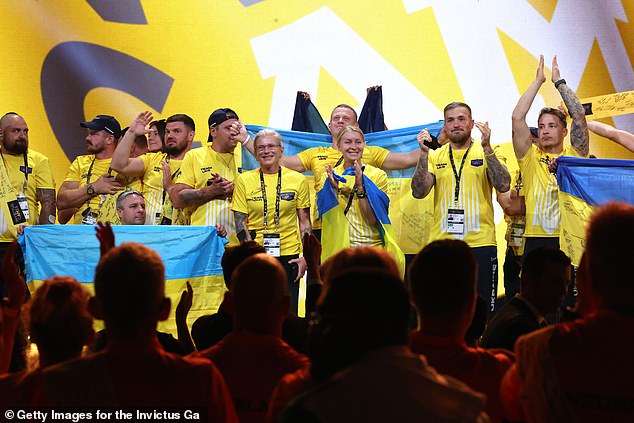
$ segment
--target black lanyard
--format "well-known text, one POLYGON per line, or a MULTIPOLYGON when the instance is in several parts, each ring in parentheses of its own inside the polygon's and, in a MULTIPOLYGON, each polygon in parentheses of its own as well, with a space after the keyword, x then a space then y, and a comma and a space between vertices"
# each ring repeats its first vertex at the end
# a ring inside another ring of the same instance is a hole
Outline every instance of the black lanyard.
POLYGON ((472 145, 473 145, 473 141, 472 141, 464 155, 461 164, 459 171, 456 171, 455 163, 454 162, 452 150, 451 146, 449 146, 449 154, 450 162, 452 167, 456 182, 454 194, 454 204, 458 204, 459 195, 460 187, 460 182, 463 169, 465 163, 469 152, 472 145))
MULTIPOLYGON (((278 174, 276 190, 276 196, 275 211, 274 220, 276 232, 279 233, 280 208, 281 190, 281 166, 278 169, 278 174)), ((263 173, 260 168, 260 176, 261 188, 263 200, 263 222, 264 230, 266 231, 268 224, 268 202, 266 194, 266 188, 263 173)))
POLYGON ((96 156, 94 156, 92 161, 89 167, 86 177, 86 185, 90 185, 90 180, 92 173, 93 167, 96 160, 96 156))

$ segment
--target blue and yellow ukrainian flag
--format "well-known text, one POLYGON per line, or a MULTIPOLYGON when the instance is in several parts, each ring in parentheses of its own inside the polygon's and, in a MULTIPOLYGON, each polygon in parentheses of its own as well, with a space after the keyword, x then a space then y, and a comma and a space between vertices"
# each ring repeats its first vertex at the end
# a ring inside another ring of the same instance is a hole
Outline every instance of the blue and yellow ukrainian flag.
POLYGON ((625 202, 634 205, 634 160, 601 159, 565 157, 560 157, 557 161, 557 180, 559 187, 559 199, 561 215, 560 248, 568 255, 575 266, 579 264, 580 259, 585 247, 585 237, 586 227, 594 208, 610 201, 625 202))
MULTIPOLYGON (((322 225, 322 262, 346 248, 350 246, 348 222, 338 202, 334 189, 327 179, 322 189, 318 192, 317 199, 322 225)), ((404 255, 396 240, 388 214, 390 200, 388 196, 375 185, 370 179, 363 175, 364 185, 371 208, 374 213, 382 240, 384 249, 394 257, 403 277, 405 270, 405 260, 404 255)), ((343 176, 354 176, 354 167, 344 169, 343 176)), ((335 178, 342 182, 346 182, 343 177, 335 174, 335 178)))
MULTIPOLYGON (((178 226, 123 225, 112 227, 114 232, 117 245, 126 242, 137 242, 145 245, 157 252, 165 264, 166 294, 172 300, 172 310, 170 319, 160 323, 159 330, 176 334, 174 312, 182 291, 186 289, 186 281, 190 282, 194 290, 193 304, 188 319, 190 326, 197 317, 217 311, 226 290, 220 264, 226 239, 218 237, 216 227, 196 226, 178 226)), ((45 279, 55 275, 70 276, 82 283, 90 292, 94 292, 93 285, 95 269, 100 257, 100 246, 95 234, 95 227, 87 225, 44 225, 25 228, 25 234, 18 239, 25 256, 26 277, 30 290, 34 291, 45 279)))

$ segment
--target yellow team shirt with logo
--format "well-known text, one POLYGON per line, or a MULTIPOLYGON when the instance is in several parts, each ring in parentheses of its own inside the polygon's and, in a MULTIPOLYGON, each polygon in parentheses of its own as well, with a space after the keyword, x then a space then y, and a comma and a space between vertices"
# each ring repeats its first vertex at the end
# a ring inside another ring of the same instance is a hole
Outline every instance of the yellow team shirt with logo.
POLYGON ((560 210, 558 196, 558 187, 555 175, 548 170, 548 162, 554 158, 561 156, 571 156, 580 157, 572 145, 568 145, 561 154, 553 154, 547 153, 532 144, 526 154, 519 161, 520 169, 524 183, 524 194, 526 205, 526 222, 525 237, 559 237, 560 227, 560 210))
MULTIPOLYGON (((338 150, 330 146, 326 147, 321 146, 307 149, 297 154, 305 169, 312 172, 314 177, 314 188, 316 193, 324 186, 320 183, 325 173, 326 165, 330 165, 334 167, 342 158, 342 153, 338 150)), ((366 146, 363 151, 362 162, 381 169, 389 153, 389 150, 376 146, 366 146)), ((316 200, 313 203, 313 228, 318 230, 321 226, 316 200)))
MULTIPOLYGON (((235 182, 232 211, 248 214, 247 228, 251 231, 256 231, 255 241, 262 245, 263 241, 263 233, 277 233, 274 220, 276 204, 276 191, 278 179, 278 173, 270 174, 263 174, 267 203, 267 228, 264 227, 264 206, 260 175, 260 168, 240 174, 235 182)), ((279 219, 280 251, 281 256, 299 254, 301 246, 297 210, 310 208, 309 188, 305 177, 300 173, 282 166, 279 219)))
MULTIPOLYGON (((71 164, 64 182, 77 182, 80 187, 85 187, 89 184, 93 184, 101 175, 107 175, 110 168, 111 159, 98 159, 93 155, 83 155, 77 157, 71 164)), ((97 221, 106 222, 113 224, 120 224, 119 218, 116 212, 116 201, 117 197, 122 191, 112 195, 98 194, 80 206, 78 211, 74 215, 70 222, 74 224, 81 224, 83 218, 82 214, 89 206, 93 213, 97 213, 97 221)), ((142 193, 142 180, 136 177, 127 177, 111 170, 111 175, 124 186, 124 190, 136 190, 142 193)))
MULTIPOLYGON (((233 153, 218 153, 211 148, 212 143, 205 146, 190 150, 186 154, 181 165, 180 173, 176 177, 176 183, 184 184, 194 189, 199 189, 205 187, 209 178, 215 173, 234 183, 237 177, 242 171, 239 149, 235 149, 233 153)), ((195 208, 192 213, 190 219, 191 225, 208 226, 223 225, 226 231, 230 246, 239 245, 235 232, 235 226, 231 209, 231 198, 211 200, 195 208)))
MULTIPOLYGON (((352 193, 355 185, 355 179, 354 175, 342 176, 346 179, 345 183, 339 182, 339 192, 337 196, 339 206, 344 212, 349 202, 350 202, 350 207, 346 216, 348 223, 350 239, 350 244, 352 247, 363 246, 370 246, 383 247, 383 242, 378 227, 370 225, 363 215, 360 205, 360 200, 352 193), (350 201, 352 195, 352 201, 350 201)), ((370 165, 364 165, 364 175, 370 179, 381 191, 386 192, 389 184, 387 174, 382 170, 370 165)), ((332 169, 336 174, 341 175, 345 169, 342 164, 332 169)), ((322 177, 321 187, 325 183, 330 183, 325 172, 322 177)))
MULTIPOLYGON (((29 213, 29 218, 26 223, 30 226, 39 224, 39 219, 40 209, 36 194, 36 189, 50 189, 55 190, 55 183, 50 163, 47 157, 36 151, 32 150, 28 150, 27 157, 27 164, 28 180, 27 181, 23 170, 24 166, 24 156, 21 154, 17 155, 5 154, 2 155, 2 165, 6 170, 6 174, 8 181, 3 178, 0 196, 6 201, 14 201, 16 195, 25 195, 27 200, 29 213), (24 182, 26 181, 26 189, 24 189, 24 182)), ((9 215, 4 215, 4 207, 1 208, 3 216, 0 219, 0 242, 10 242, 15 239, 18 229, 9 215)))
MULTIPOLYGON (((484 152, 479 140, 474 140, 466 158, 467 149, 459 150, 453 150, 453 156, 456 173, 459 173, 461 164, 465 157, 465 161, 460 180, 460 186, 458 202, 454 204, 456 180, 450 160, 449 152, 450 143, 430 152, 428 158, 428 170, 435 175, 436 180, 434 188, 434 220, 431 230, 430 241, 441 239, 461 239, 471 247, 496 246, 494 214, 492 200, 492 185, 487 175, 487 165, 484 152), (448 209, 464 209, 464 234, 448 234, 448 209)), ((494 152, 501 163, 505 164, 505 158, 499 149, 495 147, 494 152)))
MULTIPOLYGON (((172 224, 176 224, 178 219, 174 220, 174 212, 171 200, 168 194, 163 188, 163 177, 162 162, 167 160, 167 153, 156 152, 154 153, 148 153, 138 156, 144 163, 143 186, 143 191, 146 207, 146 224, 160 224, 163 217, 165 217, 172 220, 172 224)), ((169 159, 168 163, 170 170, 170 175, 173 181, 178 176, 183 160, 169 159)))

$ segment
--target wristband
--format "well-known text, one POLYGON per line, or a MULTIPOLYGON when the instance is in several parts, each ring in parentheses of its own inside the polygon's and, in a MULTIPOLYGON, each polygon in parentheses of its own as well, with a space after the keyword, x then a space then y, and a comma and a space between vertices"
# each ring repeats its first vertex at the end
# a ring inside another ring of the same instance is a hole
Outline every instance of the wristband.
POLYGON ((365 191, 363 192, 356 191, 358 192, 356 192, 356 196, 358 199, 362 199, 367 197, 367 193, 365 191))
POLYGON ((563 78, 559 80, 554 83, 555 88, 557 88, 562 84, 566 84, 565 78, 564 80, 563 78))
POLYGON ((247 133, 247 137, 242 141, 240 142, 244 145, 249 141, 250 137, 247 133))

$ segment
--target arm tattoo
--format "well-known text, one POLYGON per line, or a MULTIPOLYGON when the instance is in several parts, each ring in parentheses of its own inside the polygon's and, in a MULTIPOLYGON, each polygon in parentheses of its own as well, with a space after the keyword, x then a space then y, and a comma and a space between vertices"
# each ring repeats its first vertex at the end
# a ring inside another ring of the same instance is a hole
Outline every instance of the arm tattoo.
MULTIPOLYGON (((234 211, 234 221, 237 233, 240 233, 241 230, 244 230, 245 236, 244 241, 250 241, 251 239, 247 225, 248 219, 248 215, 245 213, 234 211)), ((242 239, 239 241, 243 241, 242 239)))
POLYGON ((510 183, 511 181, 510 174, 505 166, 502 164, 500 162, 495 154, 489 155, 484 155, 487 163, 487 175, 489 180, 495 189, 500 193, 507 192, 510 188, 510 183))
POLYGON ((572 119, 570 139, 572 145, 581 157, 587 156, 589 152, 589 135, 583 107, 575 93, 564 82, 557 87, 572 119))
POLYGON ((56 213, 56 198, 54 189, 50 189, 36 188, 36 197, 40 203, 41 207, 38 224, 46 224, 55 223, 49 221, 49 217, 51 216, 55 217, 56 213))
POLYGON ((424 198, 428 195, 435 182, 435 176, 428 171, 428 156, 420 156, 414 174, 412 177, 411 184, 412 194, 414 197, 419 199, 424 198))
POLYGON ((180 192, 180 198, 183 203, 185 207, 194 206, 198 206, 204 203, 203 197, 200 190, 196 189, 188 188, 190 189, 185 189, 180 192))

